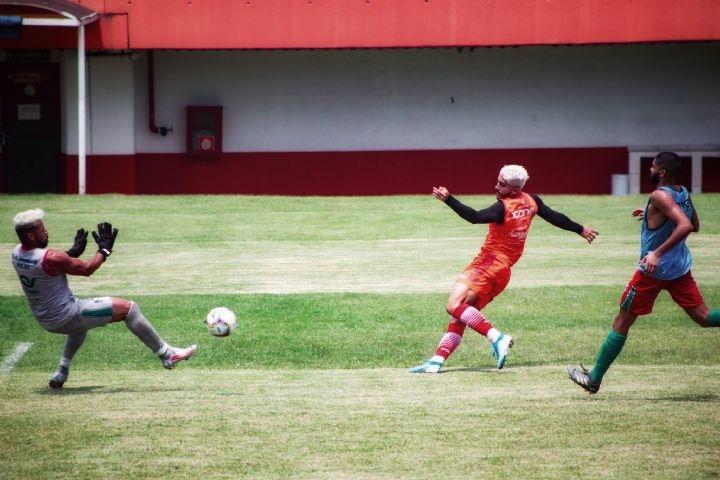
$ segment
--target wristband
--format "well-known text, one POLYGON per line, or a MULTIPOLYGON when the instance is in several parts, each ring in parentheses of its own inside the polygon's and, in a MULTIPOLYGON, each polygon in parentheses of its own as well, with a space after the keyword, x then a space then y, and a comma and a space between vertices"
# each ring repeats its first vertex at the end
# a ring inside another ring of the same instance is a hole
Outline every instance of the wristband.
POLYGON ((98 251, 103 257, 105 259, 110 256, 111 252, 110 250, 104 248, 100 248, 98 251))

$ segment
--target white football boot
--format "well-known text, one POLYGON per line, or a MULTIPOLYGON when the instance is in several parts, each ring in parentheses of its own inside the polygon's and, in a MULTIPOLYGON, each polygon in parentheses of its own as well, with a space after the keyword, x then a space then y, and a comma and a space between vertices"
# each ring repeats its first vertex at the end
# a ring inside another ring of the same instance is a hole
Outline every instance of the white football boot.
POLYGON ((192 345, 184 349, 181 349, 170 347, 170 351, 166 356, 162 358, 162 364, 164 368, 168 369, 172 369, 180 361, 189 359, 198 349, 197 345, 192 345))
POLYGON ((514 341, 511 336, 505 334, 501 334, 499 338, 494 342, 492 344, 492 355, 496 358, 498 370, 504 367, 506 361, 509 354, 509 349, 514 346, 514 341))
POLYGON ((435 361, 430 359, 417 366, 414 367, 409 370, 410 373, 439 373, 444 362, 435 361))

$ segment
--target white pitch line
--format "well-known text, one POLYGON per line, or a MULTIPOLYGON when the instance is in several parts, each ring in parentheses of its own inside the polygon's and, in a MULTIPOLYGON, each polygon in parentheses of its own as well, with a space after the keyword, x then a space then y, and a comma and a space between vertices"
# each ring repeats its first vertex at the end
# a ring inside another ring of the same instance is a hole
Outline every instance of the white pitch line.
POLYGON ((10 373, 15 366, 29 349, 30 349, 33 344, 32 342, 22 342, 17 344, 16 345, 15 350, 5 359, 0 367, 0 374, 6 374, 10 373))

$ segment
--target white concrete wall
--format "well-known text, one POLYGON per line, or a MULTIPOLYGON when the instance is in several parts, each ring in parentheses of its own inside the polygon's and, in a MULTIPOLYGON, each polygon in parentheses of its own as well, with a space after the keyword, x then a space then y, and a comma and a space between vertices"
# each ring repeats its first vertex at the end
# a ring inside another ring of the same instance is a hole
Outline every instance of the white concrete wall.
MULTIPOLYGON (((462 49, 302 51, 213 52, 163 51, 155 52, 155 124, 175 129, 166 138, 148 132, 146 55, 134 62, 115 58, 92 58, 90 69, 92 127, 90 147, 93 153, 132 153, 132 125, 136 152, 176 153, 185 151, 185 105, 222 105, 224 109, 224 152, 254 151, 371 150, 663 145, 716 145, 720 140, 720 44, 678 44, 660 45, 462 49), (133 119, 127 118, 134 97, 133 119), (134 71, 134 86, 127 78, 134 71)), ((67 128, 68 144, 72 150, 72 130, 67 128)))
MULTIPOLYGON (((106 57, 88 57, 86 69, 87 73, 86 96, 87 154, 134 154, 136 129, 135 124, 135 62, 129 57, 110 56, 106 57)), ((62 61, 63 103, 63 152, 70 154, 77 154, 77 58, 75 51, 66 51, 62 61)))

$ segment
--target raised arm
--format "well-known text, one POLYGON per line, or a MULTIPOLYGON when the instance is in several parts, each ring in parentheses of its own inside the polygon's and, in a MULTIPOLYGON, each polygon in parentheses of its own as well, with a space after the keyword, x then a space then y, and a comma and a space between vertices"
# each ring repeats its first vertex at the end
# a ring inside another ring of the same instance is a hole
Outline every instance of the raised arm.
MULTIPOLYGON (((93 231, 92 234, 98 246, 98 251, 90 260, 84 261, 71 255, 74 251, 69 253, 49 248, 43 262, 43 266, 47 273, 54 275, 67 274, 81 276, 90 276, 100 267, 107 257, 111 254, 118 231, 117 229, 113 229, 110 223, 104 222, 98 225, 98 232, 93 231)), ((87 234, 83 229, 77 231, 76 241, 86 239, 87 234)), ((83 244, 82 251, 86 247, 83 244)))
POLYGON ((653 251, 649 252, 640 262, 645 265, 645 271, 650 274, 654 272, 663 254, 680 242, 692 232, 694 227, 692 223, 674 201, 671 195, 662 189, 657 189, 651 195, 651 204, 677 226, 668 239, 653 251))
POLYGON ((536 202, 538 207, 538 215, 549 223, 556 227, 579 234, 590 243, 597 237, 598 232, 591 227, 578 224, 562 213, 556 211, 547 206, 536 194, 530 194, 536 202))
POLYGON ((480 210, 475 210, 461 202, 452 196, 446 188, 442 187, 433 187, 433 196, 444 202, 463 219, 473 224, 496 223, 503 223, 505 214, 504 205, 499 201, 487 208, 480 210))
POLYGON ((77 230, 73 246, 68 250, 66 252, 70 257, 77 258, 81 256, 84 252, 87 244, 87 240, 88 232, 81 228, 77 230))
POLYGON ((90 260, 86 261, 72 257, 65 252, 52 249, 48 249, 47 253, 43 261, 43 266, 46 272, 52 275, 56 275, 65 274, 81 276, 90 276, 101 266, 106 258, 98 251, 90 260))

